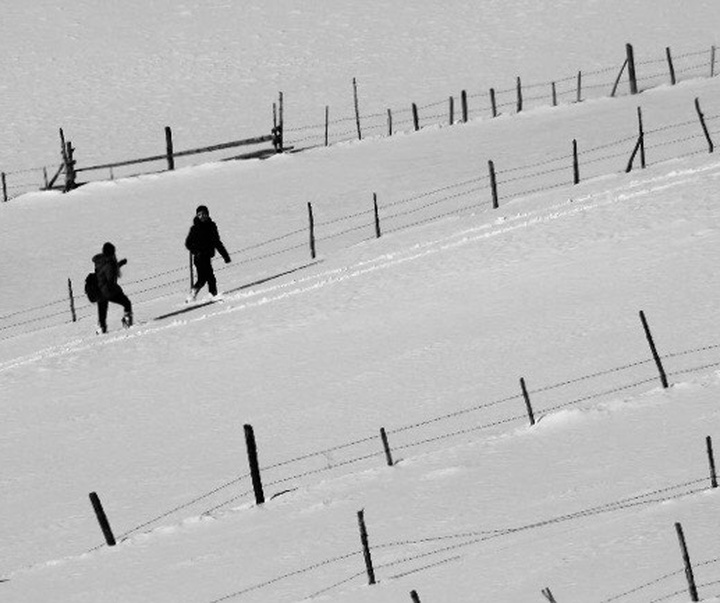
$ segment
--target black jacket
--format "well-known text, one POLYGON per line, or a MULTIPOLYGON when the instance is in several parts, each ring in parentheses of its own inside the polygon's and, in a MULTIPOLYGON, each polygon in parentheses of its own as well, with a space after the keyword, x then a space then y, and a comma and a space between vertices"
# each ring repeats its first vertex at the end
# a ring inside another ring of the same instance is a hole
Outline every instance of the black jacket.
POLYGON ((92 258, 95 265, 95 272, 97 276, 101 297, 106 300, 110 299, 118 295, 123 293, 121 287, 118 285, 117 281, 120 276, 120 268, 127 263, 126 259, 118 261, 115 255, 108 256, 101 253, 96 255, 92 258))
POLYGON ((195 217, 186 239, 185 244, 186 248, 194 255, 200 255, 212 258, 217 250, 226 262, 230 262, 230 257, 222 242, 215 222, 209 218, 203 221, 195 217))

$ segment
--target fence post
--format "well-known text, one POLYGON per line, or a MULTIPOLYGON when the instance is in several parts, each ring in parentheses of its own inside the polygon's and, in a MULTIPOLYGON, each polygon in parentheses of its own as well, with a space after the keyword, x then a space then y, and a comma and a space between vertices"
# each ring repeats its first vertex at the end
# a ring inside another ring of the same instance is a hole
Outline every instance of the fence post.
POLYGON ((381 238, 381 230, 380 226, 379 213, 377 201, 377 194, 373 193, 374 216, 375 228, 376 238, 381 238))
POLYGON ((557 107, 557 98, 556 83, 552 81, 551 85, 552 97, 552 103, 553 107, 557 107))
POLYGON ((545 598, 550 602, 548 603, 556 603, 556 601, 549 587, 546 587, 541 590, 541 592, 545 598))
POLYGON ((630 92, 634 95, 638 93, 637 80, 634 57, 634 52, 632 44, 626 43, 626 52, 629 80, 630 92))
POLYGON ((1 175, 2 189, 3 198, 3 202, 7 202, 8 200, 7 192, 6 173, 2 171, 1 175))
POLYGON ((74 299, 72 284, 71 280, 72 279, 68 278, 68 289, 72 322, 77 322, 74 299))
POLYGON ((695 602, 699 601, 697 589, 690 560, 688 551, 681 524, 676 522, 675 526, 683 558, 686 578, 688 583, 688 589, 691 601, 695 602))
POLYGON ((417 131, 419 130, 419 118, 417 105, 414 103, 412 103, 412 111, 414 127, 414 130, 417 131))
POLYGON ((715 66, 716 46, 712 44, 711 49, 711 60, 710 73, 710 77, 714 77, 715 73, 715 66))
POLYGON ((520 377, 520 383, 530 423, 531 426, 535 425, 535 420, 534 415, 529 396, 524 379, 525 378, 520 377))
POLYGON ((387 111, 388 132, 388 136, 392 137, 393 133, 393 128, 392 113, 390 108, 388 108, 387 111))
POLYGON ((364 510, 360 510, 357 514, 361 540, 368 579, 368 583, 373 586, 376 582, 369 545, 368 537, 364 517, 364 510))
POLYGON ((316 259, 315 233, 314 232, 314 220, 312 206, 310 202, 307 203, 309 218, 309 238, 311 257, 312 259, 316 259))
POLYGON ((499 206, 498 199, 498 195, 496 175, 493 161, 488 161, 490 181, 492 196, 493 209, 497 209, 499 206))
POLYGON ((385 429, 382 426, 380 429, 380 433, 386 458, 387 464, 392 467, 394 464, 387 436, 385 429))
POLYGON ((245 423, 244 428, 248 458, 253 486, 256 502, 259 505, 263 504, 265 501, 258 460, 256 443, 252 426, 245 423))
POLYGON ((49 181, 47 171, 47 167, 43 166, 43 172, 44 188, 45 190, 49 189, 49 181))
POLYGON ((695 107, 698 114, 701 125, 708 144, 710 154, 714 152, 714 145, 709 132, 702 112, 699 103, 699 98, 696 97, 694 103, 695 101, 695 107))
POLYGON ((284 95, 282 91, 278 91, 278 113, 277 138, 278 145, 277 152, 284 152, 284 95))
POLYGON ((710 436, 706 436, 706 445, 708 457, 710 471, 711 483, 711 488, 717 488, 718 484, 715 464, 713 451, 712 440, 710 436))
POLYGON ((329 107, 327 104, 325 107, 325 146, 327 147, 329 143, 329 107))
POLYGON ((641 165, 642 169, 645 169, 646 165, 645 149, 644 138, 644 129, 643 124, 641 107, 637 108, 638 119, 638 123, 640 146, 640 151, 641 165))
POLYGON ((467 123, 468 119, 468 109, 467 94, 465 90, 461 90, 461 97, 462 119, 463 123, 467 123))
POLYGON ((577 96, 576 98, 578 103, 582 102, 582 76, 581 71, 578 71, 577 76, 577 96))
POLYGON ((497 110, 495 92, 494 88, 490 88, 489 92, 491 104, 492 116, 493 118, 497 117, 497 110))
POLYGON ((651 333, 643 311, 640 311, 639 313, 644 330, 655 362, 660 375, 660 377, 663 388, 667 389, 669 386, 666 375, 660 357, 658 353, 651 333))
POLYGON ((674 67, 672 59, 670 47, 666 47, 666 56, 668 64, 670 77, 671 85, 676 85, 676 79, 674 67))
POLYGON ((169 171, 173 171, 175 169, 174 156, 173 142, 172 131, 169 126, 165 126, 166 152, 168 168, 169 171))
POLYGON ((95 492, 91 492, 89 495, 90 500, 108 546, 116 546, 116 541, 105 513, 99 498, 95 492))
POLYGON ((413 589, 410 593, 411 599, 413 603, 421 603, 420 599, 416 591, 414 590, 413 589))
POLYGON ((522 90, 521 79, 518 75, 516 80, 517 98, 517 113, 521 112, 523 108, 523 101, 522 90))
POLYGON ((625 69, 628 64, 628 59, 626 58, 615 80, 610 96, 613 97, 615 96, 620 80, 625 69))
POLYGON ((65 169, 65 180, 64 192, 67 192, 76 188, 76 177, 75 166, 76 162, 74 158, 74 150, 75 150, 70 141, 66 142, 66 152, 65 156, 66 160, 65 169))
POLYGON ((450 95, 449 100, 449 125, 453 126, 454 122, 454 97, 450 95))
POLYGON ((573 138, 573 182, 576 186, 580 181, 579 167, 578 152, 577 140, 573 138))
POLYGON ((359 140, 362 140, 360 121, 359 106, 357 85, 356 78, 353 78, 352 83, 353 83, 354 105, 355 114, 356 120, 356 125, 358 137, 359 140))

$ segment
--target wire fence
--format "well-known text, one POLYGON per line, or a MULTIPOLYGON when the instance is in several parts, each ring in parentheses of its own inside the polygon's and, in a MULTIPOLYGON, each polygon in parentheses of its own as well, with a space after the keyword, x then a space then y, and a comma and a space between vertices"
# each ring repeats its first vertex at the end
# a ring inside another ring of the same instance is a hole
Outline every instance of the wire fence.
MULTIPOLYGON (((374 551, 392 551, 376 566, 390 580, 421 572, 456 558, 446 556, 500 538, 594 515, 630 509, 688 496, 707 490, 712 484, 711 476, 696 475, 691 480, 663 486, 599 505, 521 525, 439 535, 425 535, 408 541, 373 544, 374 551)), ((524 395, 519 389, 498 399, 472 402, 445 413, 388 429, 393 453, 416 454, 439 453, 447 447, 477 443, 477 434, 493 435, 512 425, 527 423, 528 415, 524 408, 524 395)), ((273 497, 326 480, 386 464, 386 455, 378 435, 369 435, 277 461, 260 468, 264 485, 273 497)), ((543 417, 560 410, 572 408, 580 409, 609 403, 621 396, 629 396, 660 382, 654 360, 648 358, 530 389, 529 393, 537 416, 543 417)), ((249 472, 233 477, 212 489, 125 530, 118 539, 126 539, 181 512, 210 515, 237 503, 250 504, 254 490, 249 472)), ((357 570, 362 552, 357 550, 317 562, 215 599, 212 603, 237 598, 285 580, 324 568, 330 569, 332 583, 313 593, 309 597, 329 592, 343 584, 356 580, 366 572, 357 570), (338 574, 346 576, 338 581, 338 574)), ((665 354, 661 357, 670 380, 720 369, 720 342, 665 354)), ((683 571, 676 571, 608 597, 600 603, 624 600, 641 591, 654 591, 655 601, 672 600, 685 591, 657 591, 683 571)), ((701 570, 719 560, 715 559, 698 564, 702 586, 714 585, 701 570)))
MULTIPOLYGON (((285 146, 296 151, 356 140, 360 137, 386 136, 413 131, 416 124, 411 102, 405 107, 398 107, 356 115, 340 115, 323 123, 317 122, 284 128, 285 146)), ((551 81, 521 83, 522 110, 580 102, 586 100, 630 94, 626 85, 617 86, 624 69, 621 62, 617 65, 581 72, 551 81)), ((667 57, 636 62, 636 74, 639 91, 688 80, 715 76, 715 45, 707 49, 692 51, 672 57, 672 72, 667 57)), ((518 113, 518 85, 510 87, 465 92, 467 120, 518 113)), ((3 172, 5 201, 25 193, 46 188, 49 174, 56 174, 58 167, 54 165, 27 168, 3 172)), ((462 94, 435 101, 425 101, 416 105, 419 127, 451 125, 461 122, 462 94)), ((161 157, 147 169, 119 173, 123 178, 165 171, 161 157)), ((209 161, 220 161, 233 158, 214 153, 209 161)), ((209 160, 188 160, 186 165, 195 165, 209 160)), ((114 179, 115 175, 110 169, 109 177, 114 179)))
MULTIPOLYGON (((463 213, 492 211, 493 203, 504 204, 510 200, 571 186, 575 183, 574 165, 578 165, 579 183, 625 170, 639 134, 634 134, 592 147, 579 146, 575 157, 569 140, 567 153, 528 163, 495 166, 496 187, 487 173, 398 199, 379 200, 379 219, 384 233, 392 233, 463 213)), ((235 271, 252 267, 261 272, 271 266, 275 273, 286 271, 288 266, 302 265, 309 261, 308 229, 297 229, 242 248, 230 250, 235 259, 232 264, 221 266, 219 270, 235 271)), ((647 164, 706 154, 711 150, 699 116, 645 129, 643 136, 647 164)), ((0 341, 6 339, 71 322, 73 318, 69 293, 65 296, 32 307, 0 315, 0 341)), ((317 217, 314 223, 314 242, 321 249, 323 242, 347 246, 370 240, 377 236, 374 226, 374 211, 369 200, 366 209, 330 218, 317 217)), ((137 303, 153 301, 189 288, 188 265, 162 271, 124 284, 127 295, 137 303)), ((83 321, 95 316, 94 304, 88 303, 81 291, 74 290, 73 302, 76 321, 83 321)), ((720 115, 703 116, 710 137, 717 131, 720 115)), ((235 290, 250 287, 251 283, 239 286, 235 290)))

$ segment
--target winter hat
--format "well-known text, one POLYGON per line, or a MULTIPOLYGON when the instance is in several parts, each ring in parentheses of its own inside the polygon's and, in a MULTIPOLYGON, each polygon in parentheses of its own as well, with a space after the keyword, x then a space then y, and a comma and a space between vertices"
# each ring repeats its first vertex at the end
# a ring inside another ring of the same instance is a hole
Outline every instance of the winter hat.
POLYGON ((203 205, 199 205, 196 210, 196 214, 203 212, 209 215, 209 211, 207 207, 208 206, 203 205))
POLYGON ((102 251, 104 255, 109 256, 113 255, 115 252, 115 247, 112 243, 108 242, 106 242, 103 246, 102 251))

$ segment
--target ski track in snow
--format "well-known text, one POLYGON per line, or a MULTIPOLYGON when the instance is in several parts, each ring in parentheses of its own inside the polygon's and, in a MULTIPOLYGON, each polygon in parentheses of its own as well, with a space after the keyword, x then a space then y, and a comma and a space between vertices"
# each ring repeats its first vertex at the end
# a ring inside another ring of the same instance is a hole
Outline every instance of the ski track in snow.
POLYGON ((420 243, 347 266, 332 269, 287 282, 229 296, 222 303, 223 309, 183 319, 171 320, 165 324, 150 325, 153 319, 130 330, 100 338, 78 338, 61 345, 41 349, 34 353, 0 363, 0 373, 48 359, 69 355, 184 326, 239 311, 246 311, 295 296, 309 293, 381 270, 388 269, 483 240, 562 219, 583 212, 590 211, 685 185, 692 180, 713 173, 720 175, 720 163, 715 163, 695 169, 673 170, 661 175, 630 182, 614 188, 585 195, 576 199, 572 198, 541 209, 499 218, 491 222, 470 228, 466 228, 442 238, 420 243), (230 305, 233 301, 259 297, 259 299, 230 305))

